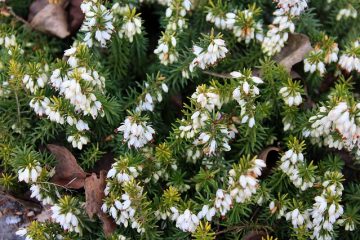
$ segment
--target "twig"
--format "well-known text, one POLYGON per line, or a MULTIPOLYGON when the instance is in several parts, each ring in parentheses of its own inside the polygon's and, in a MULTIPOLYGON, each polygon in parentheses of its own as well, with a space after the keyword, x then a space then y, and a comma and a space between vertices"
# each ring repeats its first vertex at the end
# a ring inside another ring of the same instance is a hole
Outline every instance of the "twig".
POLYGON ((31 25, 26 20, 19 16, 13 11, 11 7, 9 7, 7 8, 11 16, 12 16, 17 20, 21 22, 27 26, 31 28, 31 25))
POLYGON ((226 74, 216 73, 205 70, 202 72, 208 75, 217 77, 222 78, 227 78, 225 79, 231 78, 233 77, 229 74, 226 74))
POLYGON ((20 122, 21 117, 20 108, 19 99, 18 98, 17 91, 14 91, 15 95, 15 96, 17 107, 18 122, 19 124, 20 122))

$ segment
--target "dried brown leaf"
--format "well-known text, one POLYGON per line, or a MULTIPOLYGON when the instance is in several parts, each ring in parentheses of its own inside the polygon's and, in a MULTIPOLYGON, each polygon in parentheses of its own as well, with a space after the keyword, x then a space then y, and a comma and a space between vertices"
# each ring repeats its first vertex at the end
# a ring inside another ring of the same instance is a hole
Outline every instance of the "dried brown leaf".
POLYGON ((276 147, 268 147, 266 148, 260 152, 259 156, 258 154, 258 159, 261 159, 265 161, 265 163, 268 157, 268 154, 273 151, 279 152, 280 150, 280 148, 276 147))
POLYGON ((30 23, 31 27, 40 31, 56 36, 60 38, 64 38, 70 35, 70 33, 68 29, 67 14, 64 9, 64 7, 60 4, 48 4, 42 8, 35 14, 30 23))
POLYGON ((308 53, 313 49, 310 42, 309 38, 306 36, 307 35, 294 33, 295 34, 289 34, 288 42, 285 47, 281 50, 281 52, 277 54, 274 58, 280 65, 284 66, 287 71, 291 72, 292 67, 297 63, 301 62, 308 53))
POLYGON ((42 212, 37 215, 36 214, 35 220, 39 222, 45 222, 51 220, 52 212, 51 208, 50 207, 50 206, 46 207, 42 210, 42 212))
POLYGON ((52 177, 51 182, 69 188, 78 189, 83 187, 86 176, 86 174, 83 170, 77 163, 76 159, 70 151, 64 147, 52 144, 48 144, 47 147, 50 151, 55 157, 57 161, 57 164, 55 168, 55 175, 52 177))
POLYGON ((98 179, 95 173, 85 179, 85 184, 84 186, 86 199, 85 210, 91 219, 96 214, 103 223, 103 230, 106 236, 111 234, 116 230, 116 225, 112 218, 102 212, 101 208, 104 196, 104 189, 106 185, 105 180, 105 171, 101 171, 98 179))

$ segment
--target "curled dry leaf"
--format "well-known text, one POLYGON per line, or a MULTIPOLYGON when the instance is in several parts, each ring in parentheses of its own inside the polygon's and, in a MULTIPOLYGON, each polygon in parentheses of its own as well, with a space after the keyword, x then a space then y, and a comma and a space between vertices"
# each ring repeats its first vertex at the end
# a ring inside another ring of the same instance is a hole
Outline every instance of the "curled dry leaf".
POLYGON ((297 63, 301 62, 309 52, 313 49, 310 42, 309 38, 306 36, 307 35, 294 33, 295 34, 289 34, 289 37, 287 45, 282 49, 280 53, 277 54, 274 58, 280 65, 284 66, 287 71, 291 72, 292 67, 297 63))
POLYGON ((86 176, 86 174, 83 170, 77 163, 76 159, 70 151, 64 147, 52 144, 48 144, 47 147, 50 151, 55 157, 57 161, 57 164, 55 168, 55 173, 51 180, 53 183, 69 188, 78 189, 83 187, 86 176))
POLYGON ((266 168, 264 169, 261 177, 263 178, 267 178, 265 177, 268 176, 271 171, 271 170, 276 164, 277 158, 275 158, 273 154, 269 154, 273 152, 278 153, 280 150, 280 148, 271 146, 264 149, 259 153, 258 158, 264 160, 266 163, 266 168))
POLYGON ((102 212, 101 207, 103 198, 105 197, 104 193, 104 189, 106 185, 105 180, 105 171, 100 171, 100 176, 98 179, 95 173, 85 179, 85 184, 84 186, 86 199, 85 210, 91 219, 96 214, 103 223, 103 228, 105 235, 110 235, 115 231, 116 227, 115 223, 109 216, 102 212))

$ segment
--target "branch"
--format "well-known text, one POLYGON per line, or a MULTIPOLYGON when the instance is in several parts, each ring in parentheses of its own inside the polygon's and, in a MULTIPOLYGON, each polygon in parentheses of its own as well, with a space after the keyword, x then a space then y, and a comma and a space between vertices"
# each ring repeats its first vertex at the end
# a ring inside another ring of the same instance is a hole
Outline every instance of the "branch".
POLYGON ((230 74, 226 73, 225 74, 221 73, 216 73, 205 70, 202 72, 208 75, 217 77, 222 78, 227 78, 225 79, 232 78, 232 77, 230 74))
POLYGON ((32 28, 30 24, 26 20, 19 16, 13 11, 11 7, 9 7, 7 8, 11 16, 12 16, 17 20, 21 22, 28 27, 32 28))

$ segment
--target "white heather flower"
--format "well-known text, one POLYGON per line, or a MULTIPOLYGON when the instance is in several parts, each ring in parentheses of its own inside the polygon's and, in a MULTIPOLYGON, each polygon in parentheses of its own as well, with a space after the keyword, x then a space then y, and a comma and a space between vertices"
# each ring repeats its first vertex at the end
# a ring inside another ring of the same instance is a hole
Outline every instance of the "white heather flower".
POLYGON ((42 169, 39 163, 31 164, 29 166, 22 168, 21 167, 18 171, 18 179, 20 182, 23 181, 27 183, 34 182, 36 182, 42 171, 42 169))
POLYGON ((297 208, 292 211, 287 212, 285 215, 286 220, 290 220, 294 228, 296 228, 300 227, 305 224, 305 218, 303 214, 297 208))
POLYGON ((176 227, 177 227, 183 231, 188 232, 195 232, 196 229, 199 224, 199 218, 188 209, 186 209, 183 214, 179 214, 177 218, 176 219, 176 227))
POLYGON ((123 133, 123 137, 125 142, 127 142, 129 148, 131 147, 140 148, 144 146, 146 144, 153 139, 153 135, 155 132, 153 128, 151 126, 147 125, 146 121, 137 120, 132 116, 128 116, 123 123, 117 130, 123 133))
POLYGON ((225 216, 227 212, 231 209, 232 205, 232 198, 230 195, 230 194, 224 192, 222 189, 218 189, 216 193, 216 196, 214 204, 215 208, 219 211, 222 216, 225 216))
POLYGON ((5 48, 8 48, 17 46, 16 39, 15 35, 3 35, 5 36, 0 36, 0 46, 3 45, 4 45, 5 48))
POLYGON ((232 29, 234 22, 230 20, 229 22, 229 19, 233 19, 235 14, 233 13, 225 13, 225 12, 217 14, 214 12, 219 12, 214 9, 210 9, 209 8, 208 13, 206 16, 206 21, 213 23, 214 23, 217 28, 224 29, 232 29))
POLYGON ((79 133, 77 133, 73 135, 68 136, 67 139, 68 142, 71 143, 74 148, 82 149, 83 145, 85 145, 90 141, 88 137, 78 132, 79 133))
POLYGON ((246 9, 242 11, 237 11, 236 14, 227 14, 227 23, 233 25, 233 32, 234 34, 237 38, 238 42, 244 41, 247 45, 251 40, 255 39, 259 41, 263 41, 263 31, 262 24, 260 21, 256 21, 257 14, 253 12, 257 9, 250 8, 252 9, 246 9))
POLYGON ((352 42, 350 46, 346 49, 345 53, 342 54, 339 61, 339 65, 344 69, 349 72, 355 70, 358 72, 360 72, 360 55, 358 54, 360 51, 360 40, 355 40, 357 41, 352 42))
POLYGON ((201 108, 204 108, 208 110, 208 111, 212 111, 216 108, 220 109, 222 105, 222 102, 219 95, 216 93, 216 89, 212 87, 207 88, 205 85, 201 85, 196 88, 196 92, 193 93, 191 97, 193 99, 198 103, 200 104, 201 108))
POLYGON ((336 224, 337 219, 341 217, 344 212, 343 206, 339 204, 342 195, 343 187, 340 181, 341 181, 342 176, 340 172, 325 172, 323 185, 324 189, 320 196, 315 196, 315 202, 311 210, 312 223, 313 229, 312 238, 319 239, 323 238, 326 239, 333 235, 334 228, 333 225, 336 224))
POLYGON ((130 42, 133 42, 134 36, 138 34, 141 34, 141 31, 142 21, 138 14, 135 13, 135 9, 130 9, 130 7, 128 7, 126 12, 123 13, 124 17, 123 18, 123 23, 118 33, 120 38, 126 37, 130 42))
POLYGON ((34 98, 30 101, 29 106, 34 109, 34 111, 37 115, 42 116, 46 114, 48 107, 49 103, 50 105, 50 100, 46 97, 42 98, 44 99, 38 98, 34 98))
POLYGON ((336 17, 336 20, 339 21, 343 19, 343 18, 345 19, 352 18, 356 19, 358 15, 358 13, 356 9, 350 4, 349 3, 348 8, 346 8, 340 9, 336 17))
POLYGON ((19 230, 17 230, 15 234, 18 236, 25 237, 25 240, 33 240, 33 238, 29 236, 25 236, 29 233, 28 232, 26 228, 19 228, 19 230))
POLYGON ((198 214, 199 215, 197 215, 199 219, 207 218, 205 219, 210 222, 215 215, 216 213, 216 209, 214 207, 210 208, 209 207, 208 205, 204 205, 202 209, 198 214))
POLYGON ((77 217, 73 212, 69 211, 65 212, 65 209, 61 208, 59 205, 55 204, 55 205, 51 207, 52 213, 52 214, 51 218, 55 220, 55 222, 59 223, 65 231, 66 230, 67 230, 75 232, 80 233, 79 221, 77 217))
POLYGON ((193 52, 196 56, 191 63, 189 67, 190 72, 193 72, 195 67, 198 67, 202 69, 205 69, 209 66, 216 64, 219 59, 223 59, 228 51, 227 47, 226 49, 225 41, 221 39, 217 38, 218 39, 213 39, 208 46, 206 50, 196 45, 193 46, 193 52))
POLYGON ((232 95, 233 99, 237 101, 241 108, 241 123, 248 123, 248 125, 251 129, 255 124, 254 114, 255 112, 255 100, 257 96, 260 92, 257 85, 263 83, 263 80, 258 77, 249 75, 252 73, 248 72, 245 75, 237 71, 229 73, 232 77, 237 79, 239 86, 234 89, 232 95))
POLYGON ((270 56, 274 55, 282 49, 285 45, 288 39, 289 33, 293 33, 295 30, 295 26, 292 20, 293 17, 298 16, 307 8, 307 0, 276 0, 277 4, 277 8, 274 13, 275 17, 272 24, 268 27, 270 28, 263 40, 262 46, 263 52, 270 56))
POLYGON ((158 42, 158 46, 154 51, 155 54, 157 54, 161 63, 166 66, 173 63, 177 62, 178 58, 178 53, 176 49, 177 40, 176 39, 174 35, 175 34, 169 35, 165 32, 159 40, 158 42))
POLYGON ((285 104, 291 107, 292 106, 299 106, 302 102, 302 98, 300 92, 298 92, 289 88, 290 87, 282 87, 279 92, 283 98, 285 104))
POLYGON ((165 15, 168 20, 166 28, 166 33, 173 32, 179 32, 186 28, 187 28, 186 17, 185 19, 186 13, 190 11, 191 7, 191 1, 189 0, 184 0, 180 1, 176 0, 168 0, 167 4, 168 6, 165 12, 165 15))
POLYGON ((47 196, 44 195, 42 191, 41 186, 37 184, 32 184, 30 188, 31 194, 30 198, 35 198, 39 201, 42 202, 43 205, 53 205, 54 203, 51 197, 47 196))
POLYGON ((112 23, 113 17, 112 13, 103 5, 96 1, 92 0, 85 0, 81 5, 81 9, 85 15, 84 21, 80 31, 85 32, 84 42, 90 47, 94 46, 93 45, 95 39, 99 43, 101 47, 105 47, 107 41, 109 41, 114 28, 112 23))

